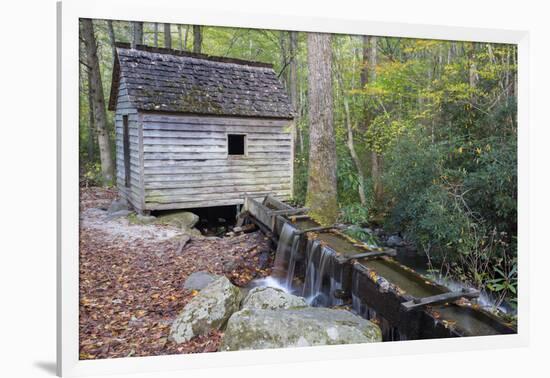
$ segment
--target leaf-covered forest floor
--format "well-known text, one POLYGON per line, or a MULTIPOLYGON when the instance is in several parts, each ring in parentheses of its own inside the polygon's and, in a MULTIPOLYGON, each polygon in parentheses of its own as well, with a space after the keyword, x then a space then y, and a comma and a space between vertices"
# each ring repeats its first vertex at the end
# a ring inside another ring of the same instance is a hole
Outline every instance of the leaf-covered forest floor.
POLYGON ((238 286, 245 286, 252 279, 269 275, 270 262, 261 258, 269 249, 268 240, 259 232, 224 238, 193 238, 179 254, 178 229, 159 225, 133 225, 125 218, 106 220, 106 208, 117 195, 116 190, 99 188, 80 188, 80 282, 79 286, 80 300, 79 336, 80 340, 80 359, 91 359, 187 353, 213 352, 218 349, 222 333, 217 331, 178 345, 168 340, 171 323, 186 304, 196 293, 182 288, 186 279, 192 272, 205 271, 226 276, 238 286))

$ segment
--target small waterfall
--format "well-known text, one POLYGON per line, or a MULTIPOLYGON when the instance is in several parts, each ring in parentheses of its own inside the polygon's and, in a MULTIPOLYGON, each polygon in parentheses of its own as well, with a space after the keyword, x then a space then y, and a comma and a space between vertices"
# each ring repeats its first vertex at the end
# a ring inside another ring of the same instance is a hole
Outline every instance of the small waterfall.
POLYGON ((289 289, 286 285, 282 284, 281 281, 271 276, 268 276, 268 277, 252 280, 249 286, 250 290, 251 289, 255 287, 270 287, 283 290, 283 291, 287 293, 291 293, 289 289))
POLYGON ((331 293, 330 288, 328 293, 323 289, 323 284, 327 275, 327 270, 330 265, 330 260, 334 253, 331 249, 325 247, 317 240, 308 240, 306 252, 307 258, 306 270, 304 286, 302 295, 311 305, 331 305, 331 293))
POLYGON ((315 268, 312 263, 312 256, 320 247, 320 243, 316 240, 307 240, 306 252, 307 260, 306 265, 304 281, 304 285, 303 289, 302 296, 309 298, 314 289, 313 288, 315 284, 316 272, 315 268))
POLYGON ((294 278, 297 257, 300 239, 299 235, 293 232, 292 237, 292 241, 290 251, 290 256, 288 262, 287 272, 286 279, 286 286, 291 288, 294 278))
POLYGON ((289 224, 285 223, 281 232, 279 239, 274 262, 273 271, 273 275, 278 278, 286 277, 287 267, 288 258, 293 237, 295 229, 291 226, 289 224))
POLYGON ((274 264, 272 276, 279 281, 279 286, 284 287, 286 291, 291 292, 298 252, 300 237, 296 232, 296 228, 286 222, 283 226, 279 239, 274 264))

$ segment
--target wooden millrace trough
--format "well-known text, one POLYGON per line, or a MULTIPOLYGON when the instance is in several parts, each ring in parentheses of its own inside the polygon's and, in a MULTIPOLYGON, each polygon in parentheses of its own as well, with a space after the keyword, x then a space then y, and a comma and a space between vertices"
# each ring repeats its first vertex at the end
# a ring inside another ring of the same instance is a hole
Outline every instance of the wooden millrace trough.
POLYGON ((297 250, 292 263, 297 265, 292 269, 297 277, 304 277, 308 263, 321 272, 317 283, 323 296, 330 299, 323 304, 353 304, 355 311, 369 319, 377 319, 382 326, 384 340, 403 340, 504 334, 517 333, 512 326, 489 312, 483 310, 468 300, 480 296, 478 291, 469 289, 453 292, 394 260, 395 251, 391 249, 372 248, 343 234, 340 226, 322 227, 307 216, 307 209, 297 209, 270 196, 263 198, 246 198, 243 209, 251 220, 277 243, 285 227, 291 227, 293 235, 300 238, 297 244, 297 250), (320 254, 314 251, 313 245, 324 250, 323 261, 319 258, 320 254), (338 285, 336 290, 333 284, 336 280, 338 285))

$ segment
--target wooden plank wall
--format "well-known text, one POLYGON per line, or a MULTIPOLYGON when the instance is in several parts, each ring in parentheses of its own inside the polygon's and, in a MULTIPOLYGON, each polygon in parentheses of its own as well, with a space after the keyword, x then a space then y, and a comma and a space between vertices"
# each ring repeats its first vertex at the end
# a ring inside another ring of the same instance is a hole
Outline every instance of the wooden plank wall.
POLYGON ((203 207, 242 204, 245 196, 261 196, 271 192, 282 199, 290 199, 292 180, 292 143, 288 120, 277 120, 176 115, 149 112, 140 114, 143 136, 143 154, 145 210, 203 207), (227 134, 247 134, 247 156, 227 156, 227 134))
POLYGON ((116 176, 117 186, 122 197, 126 198, 136 210, 141 211, 143 210, 142 172, 139 153, 141 140, 140 138, 139 115, 137 110, 131 106, 124 78, 121 78, 117 100, 115 119, 116 157, 116 176), (123 116, 128 114, 129 128, 130 156, 130 185, 128 189, 125 184, 124 154, 123 143, 123 116))

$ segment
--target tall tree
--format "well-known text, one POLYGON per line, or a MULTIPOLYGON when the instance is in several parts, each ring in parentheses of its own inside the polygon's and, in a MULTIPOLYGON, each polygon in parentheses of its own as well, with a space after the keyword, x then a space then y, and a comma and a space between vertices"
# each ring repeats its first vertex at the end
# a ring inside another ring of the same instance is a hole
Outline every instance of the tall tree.
POLYGON ((88 86, 87 84, 88 89, 87 93, 88 97, 88 106, 89 114, 88 123, 88 127, 87 154, 88 162, 94 162, 94 149, 95 145, 94 138, 95 140, 94 123, 93 100, 93 93, 90 84, 91 80, 90 76, 90 72, 88 70, 88 86))
POLYGON ((166 48, 170 48, 172 47, 171 28, 171 24, 167 23, 165 23, 164 26, 164 47, 166 48))
POLYGON ((178 34, 179 40, 179 48, 180 50, 184 50, 183 47, 182 27, 181 25, 177 25, 178 34))
POLYGON ((132 40, 132 48, 135 48, 137 44, 138 45, 139 45, 143 44, 143 22, 132 22, 133 31, 132 40))
POLYGON ((187 25, 185 26, 184 39, 183 46, 183 50, 187 50, 189 29, 189 25, 187 25))
MULTIPOLYGON (((377 54, 378 50, 378 37, 374 36, 363 36, 363 71, 361 75, 362 86, 364 87, 376 81, 376 68, 378 60, 377 54)), ((371 175, 373 182, 373 187, 376 203, 379 204, 383 194, 381 164, 381 158, 376 151, 372 150, 370 153, 370 161, 371 175)), ((374 118, 374 107, 365 106, 365 117, 364 121, 365 125, 365 130, 369 128, 374 118)))
POLYGON ((284 31, 279 31, 279 44, 281 64, 281 70, 279 76, 283 78, 283 83, 286 87, 287 91, 289 86, 289 80, 288 71, 287 67, 289 63, 288 54, 288 50, 287 46, 289 42, 289 36, 288 32, 284 31))
MULTIPOLYGON (((365 180, 361 163, 355 147, 353 130, 354 126, 352 123, 348 96, 345 92, 344 82, 342 76, 342 68, 335 56, 335 74, 338 84, 338 91, 341 95, 344 108, 344 116, 347 133, 347 140, 346 145, 350 153, 352 159, 357 170, 359 184, 357 189, 361 205, 365 206, 367 203, 365 192, 365 180)), ((352 84, 350 89, 355 89, 352 84)))
POLYGON ((289 61, 288 84, 288 88, 291 102, 293 109, 296 113, 295 119, 292 125, 291 131, 294 143, 293 144, 293 149, 296 149, 297 143, 297 132, 298 110, 298 92, 297 85, 298 87, 297 78, 297 32, 291 31, 289 34, 290 41, 289 46, 289 55, 290 63, 289 61))
POLYGON ((104 95, 102 83, 93 24, 91 19, 81 19, 82 31, 82 35, 86 50, 86 62, 89 72, 89 84, 92 95, 92 105, 95 129, 97 135, 100 155, 101 168, 103 179, 106 183, 112 183, 114 176, 114 166, 111 151, 111 142, 109 136, 104 95))
POLYGON ((159 27, 158 23, 154 23, 154 47, 157 47, 158 49, 158 39, 159 27))
POLYGON ((111 20, 107 20, 108 32, 111 45, 112 49, 113 59, 115 58, 116 54, 116 37, 113 25, 113 21, 111 20))
POLYGON ((334 223, 338 215, 337 194, 336 149, 333 122, 333 104, 331 66, 332 62, 331 45, 331 35, 322 33, 309 33, 307 38, 308 56, 308 92, 310 131, 310 144, 308 178, 306 202, 312 216, 323 225, 328 225, 334 223))
POLYGON ((476 88, 479 81, 479 77, 477 65, 476 48, 477 44, 472 42, 469 49, 468 53, 469 65, 469 84, 472 89, 476 88))
POLYGON ((202 27, 199 25, 193 25, 193 52, 196 53, 201 53, 202 47, 202 27))

